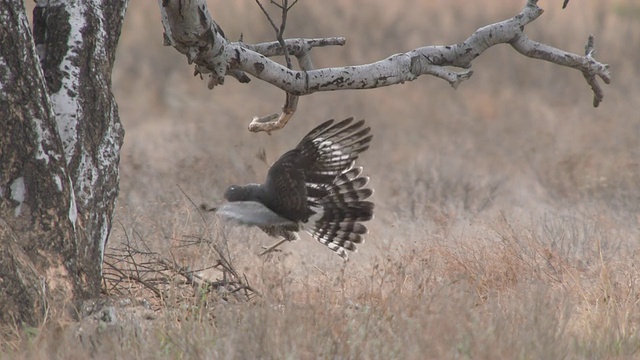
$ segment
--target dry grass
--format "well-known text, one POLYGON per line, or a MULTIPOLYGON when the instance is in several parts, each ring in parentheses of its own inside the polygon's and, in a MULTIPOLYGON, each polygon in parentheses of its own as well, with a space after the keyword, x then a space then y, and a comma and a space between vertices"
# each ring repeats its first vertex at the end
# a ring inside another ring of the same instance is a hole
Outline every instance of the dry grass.
MULTIPOLYGON (((230 79, 224 88, 208 91, 203 81, 193 78, 184 58, 171 49, 162 47, 157 3, 131 1, 113 79, 126 134, 121 163, 121 191, 110 246, 117 246, 134 232, 160 252, 171 252, 179 263, 196 269, 213 261, 213 250, 205 243, 191 248, 177 248, 182 240, 204 235, 213 243, 226 243, 235 265, 262 294, 249 302, 204 291, 184 296, 177 285, 159 302, 141 289, 132 289, 133 299, 109 298, 105 305, 79 309, 83 322, 52 318, 38 329, 4 329, 2 358, 304 358, 421 359, 425 358, 534 359, 634 358, 639 355, 640 295, 639 221, 640 199, 640 121, 639 110, 640 7, 633 1, 583 0, 560 12, 560 2, 542 2, 547 12, 527 29, 532 38, 575 52, 581 52, 589 32, 595 34, 599 60, 612 65, 613 84, 605 88, 605 103, 593 110, 590 91, 578 72, 522 57, 506 46, 492 49, 474 62, 474 77, 455 91, 439 79, 425 78, 400 86, 376 90, 318 94, 300 99, 299 113, 286 129, 269 136, 245 131, 251 117, 276 111, 285 97, 277 90, 255 80, 247 87, 230 79), (271 162, 320 120, 351 116, 368 119, 375 133, 374 144, 362 160, 376 190, 377 211, 367 241, 346 265, 328 249, 306 237, 267 259, 256 257, 261 245, 272 241, 257 231, 224 227, 208 216, 204 223, 177 184, 196 202, 218 202, 226 185, 261 180, 267 167, 254 155, 263 147, 271 162)), ((347 36, 345 48, 314 50, 316 66, 363 63, 423 45, 459 42, 480 26, 514 15, 525 2, 411 1, 301 2, 290 16, 289 36, 347 36)), ((210 7, 229 38, 237 38, 242 31, 246 42, 270 40, 274 37, 253 2, 211 1, 210 7)))

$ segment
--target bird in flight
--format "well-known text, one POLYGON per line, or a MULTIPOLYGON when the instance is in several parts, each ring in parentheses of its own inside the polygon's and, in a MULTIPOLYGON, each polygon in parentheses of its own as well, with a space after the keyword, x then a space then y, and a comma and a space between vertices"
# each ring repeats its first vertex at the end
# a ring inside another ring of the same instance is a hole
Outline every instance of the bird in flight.
POLYGON ((370 127, 364 127, 364 120, 354 122, 352 117, 338 122, 328 120, 310 131, 295 148, 283 154, 271 167, 263 184, 232 185, 224 193, 227 203, 217 208, 212 208, 218 215, 246 226, 257 226, 269 235, 282 239, 264 251, 261 255, 271 251, 286 241, 293 241, 299 239, 298 231, 305 230, 314 238, 334 251, 346 261, 349 257, 346 250, 355 251, 356 245, 363 242, 367 229, 363 223, 373 218, 374 203, 367 200, 374 191, 366 187, 370 178, 362 175, 362 167, 356 167, 355 162, 361 153, 369 148, 372 137, 370 127))

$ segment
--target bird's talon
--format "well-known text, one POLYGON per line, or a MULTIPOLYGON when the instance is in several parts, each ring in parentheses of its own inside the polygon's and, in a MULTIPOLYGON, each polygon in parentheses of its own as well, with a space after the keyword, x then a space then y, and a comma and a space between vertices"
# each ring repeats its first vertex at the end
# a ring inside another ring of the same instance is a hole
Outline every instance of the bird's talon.
POLYGON ((266 254, 274 252, 282 252, 282 249, 276 248, 271 248, 270 246, 266 246, 262 245, 261 247, 263 250, 264 251, 259 254, 259 256, 267 255, 266 254))

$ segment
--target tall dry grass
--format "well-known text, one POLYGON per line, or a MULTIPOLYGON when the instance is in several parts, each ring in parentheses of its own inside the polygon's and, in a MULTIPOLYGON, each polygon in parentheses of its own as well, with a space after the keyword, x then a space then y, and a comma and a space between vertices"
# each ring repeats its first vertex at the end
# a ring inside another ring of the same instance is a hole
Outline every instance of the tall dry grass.
MULTIPOLYGON (((559 2, 543 2, 546 13, 526 29, 531 38, 574 52, 581 52, 589 33, 596 35, 597 58, 611 65, 614 83, 605 87, 605 102, 597 109, 591 108, 591 91, 577 71, 521 57, 506 45, 493 48, 474 61, 474 76, 455 91, 439 79, 424 77, 407 84, 383 89, 316 94, 301 98, 297 115, 287 128, 270 136, 246 132, 249 118, 278 110, 284 97, 280 91, 255 80, 245 86, 232 81, 210 92, 192 73, 183 56, 163 46, 157 4, 134 0, 130 5, 113 78, 126 135, 121 162, 121 191, 110 246, 116 246, 134 232, 159 251, 172 251, 181 264, 197 267, 213 260, 212 250, 206 246, 176 250, 179 240, 209 230, 209 240, 226 242, 237 267, 263 295, 251 301, 222 300, 212 293, 188 298, 169 292, 162 307, 138 299, 109 299, 107 309, 95 313, 79 309, 85 320, 51 319, 39 329, 6 329, 1 344, 7 358, 319 358, 414 359, 435 358, 540 359, 629 358, 638 357, 640 313, 639 300, 640 120, 639 106, 640 8, 636 2, 582 0, 561 11, 559 2), (284 252, 265 259, 257 257, 261 245, 272 241, 257 231, 225 227, 209 217, 204 224, 180 187, 196 202, 215 203, 229 184, 261 181, 268 167, 255 157, 263 147, 271 162, 321 120, 351 116, 368 120, 375 134, 373 146, 361 160, 375 190, 376 213, 367 241, 345 266, 337 256, 309 238, 284 246, 284 252)), ((300 2, 290 15, 288 37, 347 36, 346 47, 313 50, 314 62, 318 67, 365 63, 423 45, 459 43, 479 27, 515 15, 525 2, 405 1, 300 2)), ((209 7, 229 38, 243 37, 248 43, 274 39, 268 24, 252 1, 211 1, 209 7)))

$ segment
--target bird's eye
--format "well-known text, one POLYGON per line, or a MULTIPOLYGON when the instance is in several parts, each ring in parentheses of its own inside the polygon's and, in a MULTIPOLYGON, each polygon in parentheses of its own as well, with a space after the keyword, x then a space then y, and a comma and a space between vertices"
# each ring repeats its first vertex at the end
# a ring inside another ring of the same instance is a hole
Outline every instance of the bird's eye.
POLYGON ((238 186, 232 185, 233 186, 229 186, 225 192, 224 197, 229 201, 238 201, 239 194, 239 190, 238 186))

